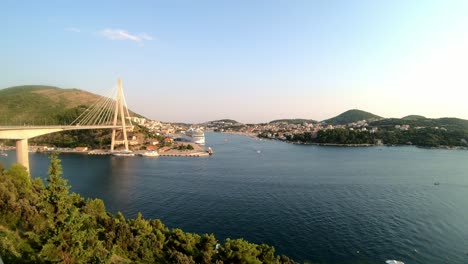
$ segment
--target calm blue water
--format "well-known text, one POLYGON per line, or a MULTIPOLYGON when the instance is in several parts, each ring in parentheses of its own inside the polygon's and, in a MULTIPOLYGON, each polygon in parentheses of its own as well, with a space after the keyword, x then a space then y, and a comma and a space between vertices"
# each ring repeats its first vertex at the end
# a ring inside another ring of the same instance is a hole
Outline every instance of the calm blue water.
MULTIPOLYGON (((320 263, 383 263, 387 259, 398 259, 408 263, 468 263, 468 151, 430 150, 412 147, 348 148, 295 145, 272 141, 260 141, 245 137, 207 132, 207 145, 214 149, 216 155, 206 158, 161 157, 157 159, 137 157, 122 158, 105 156, 61 155, 65 176, 73 186, 72 190, 88 197, 97 197, 104 200, 109 210, 113 212, 120 211, 131 218, 141 211, 146 218, 160 218, 168 227, 179 227, 188 232, 213 233, 220 239, 243 237, 252 242, 272 244, 279 253, 285 254, 298 261, 310 261, 320 263), (441 182, 437 187, 435 181, 441 182)), ((36 176, 46 177, 48 161, 44 154, 30 154, 32 174, 36 176)), ((1 162, 9 164, 15 155, 11 151, 9 157, 0 157, 1 162)))

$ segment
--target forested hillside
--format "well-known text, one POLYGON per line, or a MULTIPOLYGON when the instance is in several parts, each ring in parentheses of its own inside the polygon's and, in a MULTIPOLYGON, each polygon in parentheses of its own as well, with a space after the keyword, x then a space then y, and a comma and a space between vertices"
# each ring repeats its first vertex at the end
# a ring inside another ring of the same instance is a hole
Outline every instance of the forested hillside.
POLYGON ((183 232, 179 229, 169 229, 159 220, 146 220, 139 214, 135 219, 127 219, 120 213, 113 215, 106 211, 103 201, 99 199, 86 199, 75 193, 69 193, 70 187, 65 179, 61 177, 62 170, 59 159, 53 154, 46 186, 38 177, 32 180, 22 165, 14 165, 6 171, 0 164, 0 255, 5 263, 259 263, 295 263, 287 257, 276 255, 273 247, 263 244, 261 245, 250 243, 242 239, 228 239, 223 242, 217 241, 213 234, 205 234, 201 235, 183 232))
POLYGON ((327 124, 338 125, 344 125, 349 123, 356 122, 362 120, 380 119, 381 117, 371 113, 356 109, 352 109, 345 112, 335 117, 322 121, 323 122, 327 124))
POLYGON ((60 125, 70 121, 65 118, 74 112, 86 108, 99 99, 99 96, 79 89, 63 89, 51 86, 29 85, 31 86, 18 86, 0 90, 0 125, 60 125))

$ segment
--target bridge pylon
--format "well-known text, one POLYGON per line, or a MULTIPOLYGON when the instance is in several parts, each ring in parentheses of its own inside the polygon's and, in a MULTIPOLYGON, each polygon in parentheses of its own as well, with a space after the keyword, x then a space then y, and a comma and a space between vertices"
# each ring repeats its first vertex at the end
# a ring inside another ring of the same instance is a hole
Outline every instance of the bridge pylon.
MULTIPOLYGON (((120 78, 118 81, 117 100, 115 106, 115 108, 113 120, 113 126, 116 127, 119 116, 122 128, 123 140, 125 147, 125 151, 129 152, 129 147, 127 134, 126 123, 126 117, 130 118, 127 106, 126 105, 124 94, 123 95, 122 81, 120 78)), ((113 128, 112 130, 111 147, 111 152, 114 152, 115 148, 116 132, 117 128, 113 128)), ((131 125, 131 120, 130 123, 131 125)))
MULTIPOLYGON (((112 96, 108 97, 103 96, 87 109, 80 114, 71 124, 67 125, 33 126, 0 126, 0 139, 8 139, 16 141, 16 153, 17 163, 24 165, 29 172, 28 140, 35 137, 43 135, 62 131, 75 130, 102 129, 112 129, 111 153, 114 151, 116 140, 116 131, 121 129, 122 131, 125 150, 129 151, 129 146, 127 134, 127 129, 133 129, 129 111, 125 99, 122 87, 122 82, 119 78, 118 83, 117 97, 112 96)), ((115 96, 115 90, 111 93, 115 96)))

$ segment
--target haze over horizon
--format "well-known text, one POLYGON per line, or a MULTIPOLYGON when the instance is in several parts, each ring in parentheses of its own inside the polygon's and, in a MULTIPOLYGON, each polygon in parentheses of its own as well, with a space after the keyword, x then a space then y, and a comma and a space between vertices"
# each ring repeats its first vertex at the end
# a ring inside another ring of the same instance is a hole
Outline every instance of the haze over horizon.
POLYGON ((69 88, 77 88, 100 94, 115 86, 118 78, 122 78, 128 104, 131 109, 152 119, 176 122, 194 123, 226 118, 234 119, 245 123, 256 123, 285 118, 303 118, 321 120, 333 117, 349 109, 359 109, 384 117, 400 117, 415 114, 433 118, 444 117, 468 118, 468 105, 465 101, 468 96, 468 15, 468 1, 460 0, 438 1, 297 1, 149 1, 127 2, 103 1, 58 2, 52 1, 5 1, 0 4, 4 21, 0 26, 3 36, 0 46, 1 70, 0 88, 30 84, 41 84, 69 88))

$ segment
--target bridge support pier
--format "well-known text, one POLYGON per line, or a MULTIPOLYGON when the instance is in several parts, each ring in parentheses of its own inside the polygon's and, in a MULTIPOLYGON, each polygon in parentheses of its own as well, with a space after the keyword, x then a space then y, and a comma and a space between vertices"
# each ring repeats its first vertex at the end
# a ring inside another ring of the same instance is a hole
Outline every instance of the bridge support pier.
POLYGON ((16 141, 16 154, 17 162, 25 167, 29 173, 29 166, 28 139, 21 139, 16 141))

